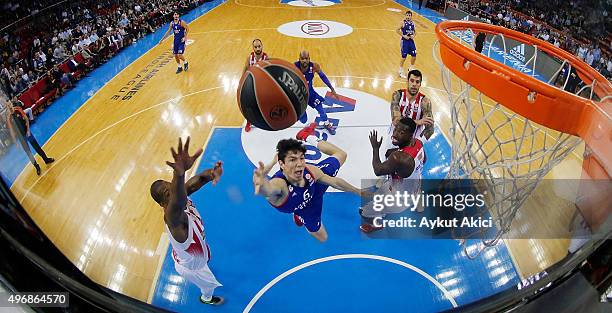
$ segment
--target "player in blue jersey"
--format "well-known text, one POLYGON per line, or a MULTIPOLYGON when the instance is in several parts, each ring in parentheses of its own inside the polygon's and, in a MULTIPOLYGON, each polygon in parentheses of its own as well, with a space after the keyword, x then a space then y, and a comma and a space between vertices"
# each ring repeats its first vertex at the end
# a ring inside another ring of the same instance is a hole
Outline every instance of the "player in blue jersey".
POLYGON ((169 28, 165 33, 160 41, 160 44, 171 30, 174 35, 173 51, 178 67, 176 72, 177 74, 183 71, 183 68, 186 72, 188 69, 188 63, 184 56, 185 49, 185 45, 187 40, 187 35, 189 31, 189 27, 184 21, 180 19, 179 14, 175 12, 173 15, 173 20, 170 24, 169 28), (183 67, 181 65, 181 61, 183 61, 183 67))
POLYGON ((306 150, 302 142, 294 139, 285 139, 278 142, 277 147, 277 154, 275 160, 281 168, 270 180, 266 175, 275 163, 266 166, 259 161, 259 167, 254 170, 253 181, 255 188, 255 193, 266 197, 270 204, 282 213, 293 213, 295 223, 299 226, 304 226, 311 235, 321 242, 325 242, 328 236, 321 219, 323 204, 323 195, 329 186, 344 191, 360 195, 360 190, 342 179, 335 176, 346 159, 347 155, 343 150, 328 142, 320 140, 313 136, 316 124, 312 123, 298 133, 297 138, 316 146, 323 153, 330 156, 316 164, 306 164, 305 159, 306 150))
MULTIPOLYGON (((310 61, 309 52, 304 50, 300 53, 299 60, 295 64, 305 76, 309 86, 309 98, 308 105, 316 109, 319 114, 320 124, 316 127, 327 129, 331 135, 336 135, 335 126, 329 122, 323 106, 325 99, 316 92, 313 87, 314 73, 316 72, 324 83, 329 87, 333 96, 337 98, 338 96, 333 86, 327 77, 323 72, 319 64, 310 61)), ((301 123, 306 123, 308 118, 306 111, 300 118, 301 123)))
POLYGON ((412 11, 406 11, 404 19, 396 31, 401 37, 401 58, 399 70, 399 77, 406 78, 403 68, 407 55, 411 55, 410 66, 408 71, 412 70, 416 61, 416 46, 414 40, 416 33, 414 22, 412 20, 412 11))

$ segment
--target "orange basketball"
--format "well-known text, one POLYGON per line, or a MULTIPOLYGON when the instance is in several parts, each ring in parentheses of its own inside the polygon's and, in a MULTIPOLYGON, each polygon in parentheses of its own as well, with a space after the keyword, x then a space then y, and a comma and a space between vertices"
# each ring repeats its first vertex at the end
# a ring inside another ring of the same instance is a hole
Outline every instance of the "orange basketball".
POLYGON ((261 129, 268 130, 281 130, 292 126, 306 110, 308 99, 308 85, 303 75, 292 63, 279 59, 263 60, 248 68, 242 77, 238 86, 237 99, 241 113, 250 123, 261 129))

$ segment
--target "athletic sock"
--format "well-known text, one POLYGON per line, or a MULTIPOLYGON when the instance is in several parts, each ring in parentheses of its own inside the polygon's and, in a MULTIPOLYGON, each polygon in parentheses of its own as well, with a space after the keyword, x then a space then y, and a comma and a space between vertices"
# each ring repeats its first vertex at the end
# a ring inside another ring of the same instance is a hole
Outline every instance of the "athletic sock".
POLYGON ((310 144, 316 147, 318 143, 321 140, 316 137, 312 135, 309 135, 306 139, 305 141, 310 144))

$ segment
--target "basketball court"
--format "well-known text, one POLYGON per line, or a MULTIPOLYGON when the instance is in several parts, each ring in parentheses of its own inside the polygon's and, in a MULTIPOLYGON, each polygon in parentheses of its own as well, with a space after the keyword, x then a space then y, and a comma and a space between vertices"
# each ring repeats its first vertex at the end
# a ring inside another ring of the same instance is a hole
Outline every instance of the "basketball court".
MULTIPOLYGON (((430 233, 411 240, 392 240, 363 235, 359 230, 358 197, 333 190, 326 193, 323 217, 330 239, 322 245, 294 225, 291 215, 281 214, 253 193, 252 175, 255 162, 271 160, 277 140, 295 136, 302 124, 277 132, 243 131, 245 121, 236 105, 236 91, 253 38, 260 38, 269 56, 296 62, 300 50, 309 50, 312 61, 319 63, 341 96, 339 100, 331 98, 319 78, 314 80, 318 91, 332 104, 325 107, 331 120, 339 127, 336 135, 317 134, 348 152, 348 160, 337 175, 356 185, 364 178, 374 178, 368 134, 372 128, 385 135, 389 124, 389 101, 394 90, 405 88, 405 81, 396 76, 399 51, 397 28, 411 2, 382 0, 360 1, 303 1, 215 0, 182 17, 190 26, 185 56, 189 62, 189 71, 177 75, 171 50, 172 38, 157 46, 165 27, 139 41, 93 72, 41 114, 31 130, 55 162, 38 177, 22 151, 14 148, 3 158, 1 170, 19 201, 56 246, 81 270, 99 284, 154 305, 176 311, 261 312, 335 312, 339 311, 430 312, 458 307, 517 285, 522 279, 546 269, 566 255, 570 239, 549 238, 501 240, 472 259, 465 257, 465 250, 476 249, 480 241, 461 242, 450 239, 431 239, 430 233), (191 147, 203 147, 205 152, 194 168, 199 172, 223 159, 225 171, 219 184, 206 186, 192 196, 203 218, 212 256, 210 267, 223 285, 215 291, 228 301, 220 308, 207 307, 198 302, 199 289, 179 276, 174 267, 160 207, 149 197, 149 185, 157 179, 170 179, 171 171, 165 164, 178 137, 191 136, 191 147)), ((445 18, 432 10, 413 11, 418 55, 415 67, 424 73, 421 91, 431 99, 436 126, 434 135, 425 146, 427 160, 423 178, 445 178, 451 165, 451 111, 440 68, 434 57, 435 26, 445 18)), ((517 219, 552 231, 568 228, 575 210, 572 203, 555 194, 555 179, 580 179, 585 144, 581 144, 554 166, 526 202, 517 219)), ((306 160, 314 162, 322 158, 319 150, 309 146, 306 160)), ((454 83, 451 92, 458 93, 459 84, 454 83)), ((309 117, 317 116, 314 109, 309 108, 309 117)))

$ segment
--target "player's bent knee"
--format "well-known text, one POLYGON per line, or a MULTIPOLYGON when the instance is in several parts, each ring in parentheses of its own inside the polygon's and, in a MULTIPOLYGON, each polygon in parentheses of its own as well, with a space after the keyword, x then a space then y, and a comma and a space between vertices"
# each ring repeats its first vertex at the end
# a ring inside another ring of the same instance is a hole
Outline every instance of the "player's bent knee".
POLYGON ((344 164, 347 158, 347 154, 344 150, 340 150, 334 154, 334 156, 339 162, 341 167, 344 164))
POLYGON ((315 232, 310 232, 311 235, 316 238, 319 242, 323 243, 327 241, 328 237, 327 233, 323 227, 321 225, 321 228, 315 232))
POLYGON ((315 237, 319 240, 319 242, 323 243, 327 241, 328 237, 327 233, 325 232, 324 232, 320 234, 315 237))

